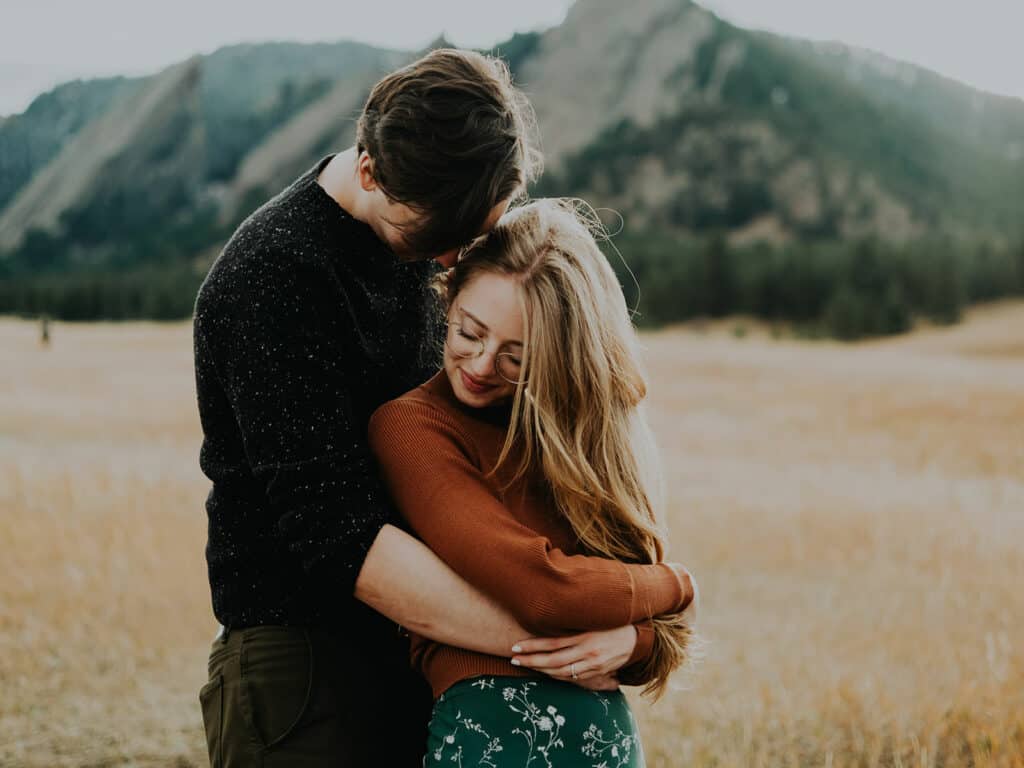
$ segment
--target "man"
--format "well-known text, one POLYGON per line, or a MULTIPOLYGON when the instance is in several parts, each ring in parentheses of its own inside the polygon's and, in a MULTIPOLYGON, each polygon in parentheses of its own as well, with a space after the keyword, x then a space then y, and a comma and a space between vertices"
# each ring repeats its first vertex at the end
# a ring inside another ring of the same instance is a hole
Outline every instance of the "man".
MULTIPOLYGON (((439 265, 452 265, 461 247, 493 226, 537 170, 529 107, 500 61, 469 52, 441 49, 384 78, 372 91, 357 125, 357 147, 322 160, 241 224, 208 274, 196 301, 194 328, 197 394, 204 435, 200 464, 214 485, 207 499, 209 526, 207 558, 214 611, 223 628, 209 655, 210 678, 200 695, 212 766, 419 766, 431 703, 427 688, 410 669, 400 624, 437 640, 492 654, 511 655, 513 644, 527 635, 510 616, 457 577, 422 544, 402 531, 378 480, 366 446, 366 424, 375 407, 426 380, 436 369, 442 319, 430 283, 439 265)), ((635 638, 619 654, 623 662, 631 655, 635 638)))

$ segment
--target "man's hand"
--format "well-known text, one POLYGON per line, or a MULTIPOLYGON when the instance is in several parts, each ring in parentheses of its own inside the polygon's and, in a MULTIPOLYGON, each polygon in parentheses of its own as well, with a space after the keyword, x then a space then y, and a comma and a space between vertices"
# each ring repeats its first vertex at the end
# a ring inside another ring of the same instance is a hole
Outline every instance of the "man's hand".
POLYGON ((572 636, 551 638, 532 638, 518 642, 512 649, 516 654, 511 663, 533 669, 557 679, 578 684, 593 690, 615 690, 618 686, 612 675, 630 659, 637 640, 637 631, 633 625, 628 625, 616 629, 590 632, 572 636))

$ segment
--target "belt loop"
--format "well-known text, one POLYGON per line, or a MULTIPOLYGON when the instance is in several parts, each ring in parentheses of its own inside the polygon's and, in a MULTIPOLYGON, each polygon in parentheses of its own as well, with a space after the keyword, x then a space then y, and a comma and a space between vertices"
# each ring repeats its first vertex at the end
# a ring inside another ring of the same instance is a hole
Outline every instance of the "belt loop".
POLYGON ((221 640, 222 644, 227 644, 231 629, 230 625, 224 624, 221 636, 221 640))

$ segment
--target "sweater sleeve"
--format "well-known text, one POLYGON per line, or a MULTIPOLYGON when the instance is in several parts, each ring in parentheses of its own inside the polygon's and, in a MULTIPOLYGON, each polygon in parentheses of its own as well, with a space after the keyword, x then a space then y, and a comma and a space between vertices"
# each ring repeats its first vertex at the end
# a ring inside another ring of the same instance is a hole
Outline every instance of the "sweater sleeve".
POLYGON ((367 552, 393 510, 377 475, 363 429, 354 423, 349 383, 351 359, 346 359, 344 341, 355 332, 346 307, 338 305, 338 291, 328 289, 333 275, 313 263, 264 257, 257 260, 260 268, 238 277, 227 275, 216 291, 201 291, 196 306, 194 329, 197 360, 214 372, 207 386, 217 386, 220 392, 199 392, 200 399, 223 396, 232 410, 250 471, 264 489, 283 542, 300 557, 311 577, 350 595, 367 552))
POLYGON ((548 538, 518 522, 492 490, 471 457, 471 444, 453 419, 438 408, 410 397, 389 402, 376 411, 370 422, 370 442, 395 503, 416 534, 460 576, 506 608, 529 632, 551 635, 620 627, 679 609, 685 600, 680 579, 672 568, 664 564, 630 565, 608 558, 566 554, 555 548, 548 538))
POLYGON ((637 640, 632 655, 627 661, 616 673, 616 677, 622 684, 634 686, 643 685, 651 680, 642 674, 653 653, 654 637, 654 627, 650 620, 635 624, 637 632, 637 640))

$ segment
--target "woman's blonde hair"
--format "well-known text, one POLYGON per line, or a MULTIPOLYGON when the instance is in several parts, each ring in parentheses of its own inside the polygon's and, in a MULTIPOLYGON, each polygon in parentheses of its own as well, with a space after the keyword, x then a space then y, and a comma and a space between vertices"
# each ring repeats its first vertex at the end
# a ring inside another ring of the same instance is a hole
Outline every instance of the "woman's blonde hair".
MULTIPOLYGON (((448 305, 481 272, 513 277, 518 284, 524 325, 522 382, 515 390, 510 424, 498 468, 519 456, 512 479, 539 472, 586 553, 633 563, 661 562, 668 536, 655 511, 661 509, 661 475, 653 439, 642 409, 647 386, 640 362, 637 338, 619 281, 596 241, 605 235, 595 211, 580 200, 541 199, 509 211, 491 232, 475 241, 443 281, 448 305)), ((654 618, 654 651, 645 673, 651 680, 644 692, 658 697, 663 693, 670 673, 687 660, 692 631, 681 613, 654 618)))

